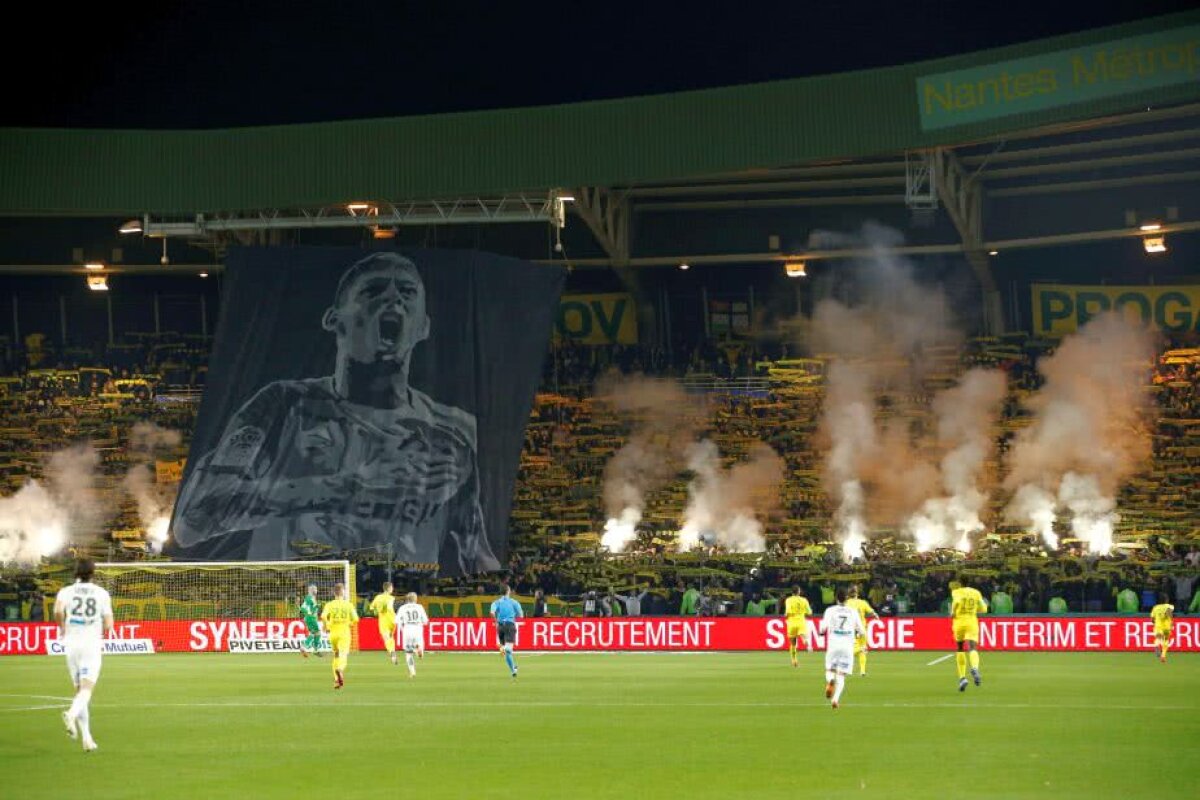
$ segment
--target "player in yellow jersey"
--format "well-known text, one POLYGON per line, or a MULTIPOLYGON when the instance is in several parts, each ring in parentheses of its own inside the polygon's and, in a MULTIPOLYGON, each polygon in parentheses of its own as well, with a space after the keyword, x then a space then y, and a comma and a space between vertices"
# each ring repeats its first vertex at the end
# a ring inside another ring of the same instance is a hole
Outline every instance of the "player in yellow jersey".
POLYGON ((978 613, 984 613, 989 609, 979 590, 968 587, 965 577, 960 576, 958 580, 959 588, 952 589, 951 613, 953 634, 957 649, 956 660, 960 692, 966 690, 968 683, 967 674, 968 668, 976 686, 981 684, 978 647, 979 633, 978 613))
POLYGON ((808 634, 808 617, 814 613, 801 587, 796 586, 792 595, 785 599, 786 632, 792 667, 798 667, 797 652, 802 642, 811 653, 812 644, 808 634))
MULTIPOLYGON (((879 617, 871 605, 866 600, 859 597, 859 590, 857 586, 852 586, 849 591, 849 596, 845 605, 858 613, 862 624, 862 628, 864 632, 868 630, 868 617, 872 617, 878 621, 879 617)), ((855 636, 854 652, 858 662, 860 677, 866 677, 866 661, 869 648, 866 634, 855 636)))
POLYGON ((392 582, 385 582, 380 593, 375 596, 370 604, 369 609, 377 618, 379 631, 389 658, 394 665, 399 663, 395 652, 395 601, 392 582))
POLYGON ((353 606, 345 597, 345 586, 339 582, 334 588, 334 599, 324 605, 320 618, 323 627, 328 634, 333 655, 334 689, 340 689, 344 684, 344 676, 352 640, 352 625, 358 622, 358 615, 353 606))
POLYGON ((1164 593, 1159 593, 1159 603, 1152 608, 1150 615, 1154 622, 1155 652, 1159 655, 1161 663, 1165 663, 1172 637, 1174 605, 1170 604, 1168 596, 1164 593))

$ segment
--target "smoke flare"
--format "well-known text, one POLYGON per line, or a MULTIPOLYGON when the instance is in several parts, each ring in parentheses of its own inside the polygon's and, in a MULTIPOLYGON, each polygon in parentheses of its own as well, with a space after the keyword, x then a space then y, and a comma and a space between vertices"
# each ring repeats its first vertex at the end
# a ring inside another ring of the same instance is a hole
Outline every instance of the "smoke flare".
POLYGON ((904 424, 881 424, 876 418, 877 405, 884 395, 907 396, 921 383, 928 368, 928 354, 934 347, 957 344, 961 337, 951 326, 947 303, 940 288, 921 285, 915 279, 912 265, 894 252, 903 239, 897 232, 871 223, 853 236, 816 231, 810 239, 810 249, 847 246, 868 248, 869 257, 854 263, 853 280, 838 299, 826 299, 817 304, 812 320, 810 349, 815 353, 835 357, 827 374, 826 397, 819 429, 827 445, 823 482, 835 505, 835 535, 847 560, 858 557, 866 540, 869 520, 886 524, 900 523, 920 510, 925 500, 939 493, 938 472, 904 424))
POLYGON ((160 451, 179 446, 182 439, 180 432, 160 427, 153 422, 139 421, 130 428, 129 441, 131 452, 142 459, 144 463, 132 465, 122 481, 122 487, 135 502, 141 526, 152 552, 160 552, 168 536, 169 525, 176 491, 171 487, 157 485, 151 462, 160 451))
POLYGON ((765 549, 765 540, 759 515, 773 508, 778 499, 778 489, 783 480, 784 462, 768 445, 756 441, 751 447, 746 460, 724 469, 717 446, 709 439, 693 443, 688 452, 688 466, 696 474, 689 486, 689 499, 678 541, 680 549, 687 550, 699 544, 718 545, 734 552, 759 552, 765 549))
POLYGON ((1006 390, 1005 376, 1000 371, 975 368, 965 373, 956 386, 941 392, 934 398, 933 409, 938 421, 938 445, 946 451, 939 464, 943 495, 927 499, 919 512, 913 515, 906 524, 920 551, 952 545, 961 550, 970 550, 970 536, 985 528, 981 516, 988 497, 979 487, 980 474, 992 447, 992 429, 1006 390))
POLYGON ((1073 535, 1085 542, 1090 552, 1105 554, 1112 549, 1117 489, 1150 455, 1150 441, 1142 423, 1149 402, 1142 385, 1153 354, 1153 339, 1148 331, 1111 312, 1092 319, 1075 334, 1065 338, 1057 350, 1038 364, 1045 386, 1027 403, 1035 422, 1018 435, 1009 456, 1010 473, 1005 485, 1015 494, 1005 511, 1006 518, 1039 534, 1051 548, 1059 544, 1052 527, 1058 509, 1068 512, 1073 535))
POLYGON ((47 460, 43 480, 30 479, 15 494, 0 499, 0 563, 32 564, 47 556, 53 555, 70 543, 74 531, 91 529, 103 521, 104 514, 96 497, 95 485, 100 456, 90 444, 81 444, 52 453, 47 460))
POLYGON ((643 517, 647 493, 664 485, 681 471, 687 448, 704 417, 699 405, 673 380, 613 375, 603 379, 597 387, 597 398, 634 424, 629 439, 606 464, 603 479, 603 496, 607 520, 600 543, 612 552, 622 552, 635 537, 637 525, 643 517))

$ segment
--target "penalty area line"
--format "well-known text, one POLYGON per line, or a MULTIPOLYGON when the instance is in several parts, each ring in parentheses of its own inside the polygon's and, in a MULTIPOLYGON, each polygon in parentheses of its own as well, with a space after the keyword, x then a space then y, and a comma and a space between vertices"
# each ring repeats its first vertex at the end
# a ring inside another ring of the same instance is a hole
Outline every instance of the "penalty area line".
POLYGON ((927 662, 926 666, 932 666, 943 662, 951 658, 956 654, 951 653, 942 656, 931 661, 927 662))

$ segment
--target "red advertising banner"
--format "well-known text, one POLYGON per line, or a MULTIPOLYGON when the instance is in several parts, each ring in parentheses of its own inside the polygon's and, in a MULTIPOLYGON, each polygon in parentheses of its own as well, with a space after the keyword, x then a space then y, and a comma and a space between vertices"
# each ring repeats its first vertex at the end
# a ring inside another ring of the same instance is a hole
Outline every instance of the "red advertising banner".
MULTIPOLYGON (((518 649, 554 652, 612 651, 674 652, 786 650, 785 621, 775 617, 708 618, 682 617, 609 618, 528 618, 518 622, 518 649)), ((1150 650, 1153 646, 1153 623, 1144 617, 1009 617, 981 618, 980 647, 986 650, 1017 651, 1079 651, 1112 652, 1150 650)), ((151 639, 157 652, 227 652, 230 640, 283 640, 305 635, 301 620, 192 620, 123 622, 115 626, 118 639, 151 639)), ((949 619, 942 617, 896 617, 869 623, 870 648, 882 651, 952 650, 953 644, 949 619)), ((455 651, 490 651, 496 646, 492 621, 478 618, 433 618, 425 633, 428 650, 455 651)), ((55 624, 0 622, 0 656, 46 654, 48 642, 58 638, 55 624)), ((1200 652, 1200 618, 1176 618, 1173 639, 1173 651, 1200 652)), ((358 630, 361 650, 379 650, 384 647, 375 619, 363 619, 358 630)), ((824 648, 823 636, 817 634, 813 645, 824 648)))

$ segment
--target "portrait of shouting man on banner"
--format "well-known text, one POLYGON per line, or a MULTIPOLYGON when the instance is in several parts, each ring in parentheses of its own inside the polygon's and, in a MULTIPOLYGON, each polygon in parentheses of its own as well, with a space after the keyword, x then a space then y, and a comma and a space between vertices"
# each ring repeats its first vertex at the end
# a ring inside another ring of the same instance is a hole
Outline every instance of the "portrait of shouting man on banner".
POLYGON ((412 260, 388 251, 363 257, 341 275, 331 304, 319 322, 336 340, 336 358, 332 376, 269 382, 231 415, 215 448, 200 457, 181 490, 171 533, 184 549, 218 537, 249 537, 245 559, 277 560, 298 557, 304 544, 313 543, 339 551, 390 546, 395 559, 412 563, 439 563, 447 574, 499 569, 487 537, 481 505, 475 414, 434 400, 408 383, 413 351, 431 335, 423 278, 412 260))

